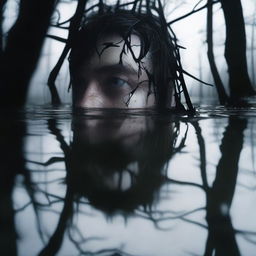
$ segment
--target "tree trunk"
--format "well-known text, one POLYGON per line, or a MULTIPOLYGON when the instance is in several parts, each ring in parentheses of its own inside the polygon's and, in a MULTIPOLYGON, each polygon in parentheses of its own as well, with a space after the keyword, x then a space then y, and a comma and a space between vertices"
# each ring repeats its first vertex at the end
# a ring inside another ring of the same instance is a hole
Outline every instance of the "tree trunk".
POLYGON ((17 174, 24 174, 25 170, 25 161, 23 152, 24 146, 24 136, 26 133, 26 125, 24 122, 20 122, 17 120, 24 120, 24 116, 20 115, 15 112, 5 112, 1 111, 0 114, 1 115, 0 122, 1 123, 0 130, 0 146, 1 144, 0 153, 0 222, 1 226, 0 231, 0 249, 1 255, 18 256, 16 241, 18 237, 15 226, 15 212, 13 206, 13 191, 15 184, 15 178, 17 174))
POLYGON ((252 86, 251 82, 249 78, 246 57, 246 37, 244 20, 241 2, 240 0, 221 0, 222 7, 226 24, 226 34, 225 53, 225 57, 227 62, 229 75, 229 83, 231 102, 235 103, 241 99, 242 97, 255 95, 255 91, 252 86))
POLYGON ((232 225, 230 214, 230 210, 235 191, 237 181, 237 177, 239 169, 239 161, 241 152, 243 147, 244 135, 247 125, 247 120, 230 117, 222 141, 220 148, 221 153, 221 157, 216 169, 216 177, 211 189, 207 192, 207 203, 206 207, 207 213, 206 218, 208 225, 209 232, 206 245, 205 256, 212 255, 215 251, 214 255, 224 255, 241 256, 235 237, 236 233, 232 225))
POLYGON ((7 42, 0 64, 0 106, 11 107, 22 107, 25 103, 29 82, 35 69, 49 24, 51 16, 55 6, 56 0, 20 0, 19 14, 17 20, 11 29, 8 34, 7 42))
POLYGON ((212 8, 213 2, 212 0, 208 0, 207 13, 207 39, 208 51, 207 53, 210 66, 213 77, 217 91, 219 99, 219 101, 221 105, 225 105, 227 103, 228 99, 224 86, 219 75, 217 67, 215 61, 213 49, 213 17, 212 8))
POLYGON ((2 0, 0 3, 0 61, 1 59, 1 58, 3 51, 3 29, 2 24, 3 26, 4 14, 5 5, 7 1, 8 0, 2 0))
POLYGON ((252 82, 253 86, 255 86, 255 73, 254 56, 254 46, 255 36, 256 20, 256 2, 254 6, 253 22, 252 26, 251 43, 251 66, 252 82))
POLYGON ((51 72, 48 79, 48 85, 51 93, 52 99, 52 104, 56 104, 57 105, 61 103, 61 101, 55 86, 55 81, 59 73, 63 63, 71 47, 72 41, 79 28, 84 12, 87 1, 88 0, 80 0, 79 2, 78 0, 76 11, 74 15, 71 20, 69 28, 69 32, 66 44, 59 59, 57 63, 51 72))

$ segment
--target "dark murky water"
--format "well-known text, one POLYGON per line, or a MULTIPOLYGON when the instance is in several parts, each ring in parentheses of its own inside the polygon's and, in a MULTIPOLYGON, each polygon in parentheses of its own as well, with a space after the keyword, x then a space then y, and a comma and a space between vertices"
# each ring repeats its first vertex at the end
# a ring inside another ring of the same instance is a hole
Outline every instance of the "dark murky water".
POLYGON ((48 255, 72 256, 77 255, 92 255, 102 256, 109 255, 163 256, 202 255, 240 255, 251 256, 256 255, 256 198, 255 145, 256 109, 231 109, 203 106, 196 117, 190 118, 174 115, 159 115, 151 111, 144 112, 135 110, 131 112, 109 110, 105 111, 90 110, 73 114, 68 106, 57 109, 43 107, 30 107, 16 117, 12 118, 4 113, 1 118, 1 150, 0 235, 1 255, 17 255, 21 256, 48 255))

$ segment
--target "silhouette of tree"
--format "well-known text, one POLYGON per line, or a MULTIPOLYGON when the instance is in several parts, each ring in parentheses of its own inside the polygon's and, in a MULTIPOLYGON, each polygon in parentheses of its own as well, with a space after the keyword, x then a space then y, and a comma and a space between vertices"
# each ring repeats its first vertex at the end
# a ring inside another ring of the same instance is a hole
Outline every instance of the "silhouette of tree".
POLYGON ((232 226, 231 218, 229 213, 235 189, 238 171, 238 164, 243 144, 243 133, 247 125, 247 120, 234 118, 230 117, 228 126, 227 127, 220 148, 222 155, 217 167, 215 180, 212 187, 207 194, 207 220, 209 227, 209 232, 206 246, 205 255, 213 255, 213 251, 215 251, 216 255, 241 255, 235 239, 235 231, 232 226))
MULTIPOLYGON (((225 104, 228 102, 234 105, 239 104, 241 98, 256 94, 248 75, 248 71, 246 59, 246 38, 243 12, 240 0, 210 0, 199 8, 200 0, 191 11, 163 25, 167 30, 171 30, 169 26, 194 14, 206 8, 208 9, 208 26, 207 30, 208 56, 213 77, 217 88, 219 99, 221 104, 225 104), (221 3, 226 24, 226 33, 225 56, 228 65, 230 97, 226 93, 217 69, 214 59, 212 33, 212 4, 221 3)), ((9 32, 7 38, 5 47, 3 47, 3 37, 2 28, 4 8, 8 0, 3 0, 0 4, 0 82, 1 96, 0 105, 5 106, 14 106, 19 107, 24 105, 28 88, 29 82, 40 56, 40 52, 50 21, 51 16, 59 0, 20 1, 19 14, 16 22, 9 32)), ((58 61, 50 74, 48 81, 48 85, 50 89, 52 98, 52 103, 56 104, 60 104, 60 98, 55 86, 55 80, 66 57, 71 47, 73 38, 80 25, 82 20, 86 17, 87 13, 98 8, 100 13, 104 5, 104 1, 99 1, 87 9, 85 7, 89 0, 79 0, 76 11, 72 18, 64 22, 54 24, 50 24, 55 27, 64 28, 63 25, 69 24, 65 27, 69 32, 67 40, 54 35, 48 35, 52 38, 64 42, 65 46, 63 51, 58 61)), ((136 8, 140 10, 151 6, 158 14, 162 19, 163 11, 161 1, 146 1, 140 0, 127 3, 116 2, 117 8, 121 8, 133 5, 132 9, 136 8)), ((180 79, 181 88, 176 91, 184 95, 190 110, 193 109, 182 75, 180 79)), ((188 75, 200 81, 185 70, 181 70, 181 74, 188 75)), ((177 57, 179 60, 179 55, 177 51, 177 57)))
POLYGON ((240 0, 220 0, 223 11, 226 24, 226 34, 225 53, 225 57, 228 65, 229 79, 230 99, 233 104, 239 104, 239 102, 242 97, 255 95, 255 91, 252 86, 248 73, 247 65, 246 50, 246 39, 245 26, 242 7, 240 0))
POLYGON ((219 1, 208 0, 206 4, 200 7, 196 7, 202 2, 200 0, 193 10, 169 22, 169 24, 172 24, 207 8, 207 34, 208 54, 207 52, 211 70, 217 91, 220 104, 225 105, 225 104, 238 105, 245 102, 242 99, 243 97, 255 95, 255 91, 251 83, 248 73, 246 53, 246 41, 245 26, 242 7, 240 0, 217 0, 219 1), (225 57, 227 62, 229 74, 229 87, 230 95, 228 96, 226 92, 217 68, 214 58, 213 45, 213 33, 212 18, 213 20, 212 6, 217 3, 221 3, 226 25, 225 57))
POLYGON ((255 49, 254 45, 255 41, 255 35, 256 19, 256 2, 254 8, 253 20, 251 28, 251 67, 252 79, 252 83, 254 87, 256 85, 255 78, 255 70, 254 57, 255 49))
POLYGON ((213 2, 212 0, 208 0, 207 15, 207 39, 208 51, 207 53, 210 66, 213 77, 218 94, 220 104, 225 105, 228 101, 228 97, 226 93, 225 89, 218 71, 215 61, 213 49, 213 9, 213 2))
POLYGON ((51 16, 58 0, 40 0, 36 1, 32 0, 20 0, 19 13, 15 23, 8 33, 7 41, 0 61, 0 105, 7 107, 20 107, 24 105, 29 84, 30 79, 35 69, 45 37, 46 32, 48 28, 51 16))
POLYGON ((0 61, 2 56, 3 50, 3 26, 2 28, 4 16, 4 11, 7 0, 2 0, 0 3, 0 61))
MULTIPOLYGON (((87 1, 88 0, 79 0, 77 6, 75 13, 71 19, 69 20, 70 24, 68 30, 69 32, 67 40, 65 40, 65 46, 59 59, 57 63, 51 72, 48 79, 48 85, 51 93, 52 99, 52 103, 55 104, 60 104, 61 102, 60 98, 58 94, 58 91, 56 90, 55 81, 58 75, 64 61, 71 48, 72 42, 79 28, 80 28, 81 22, 84 16, 85 8, 87 1)), ((61 27, 61 26, 66 23, 63 23, 59 24, 55 24, 56 27, 61 27)))
POLYGON ((1 188, 0 193, 0 221, 1 225, 0 232, 0 242, 1 254, 13 256, 17 255, 17 249, 16 242, 17 236, 15 228, 14 217, 14 212, 12 199, 12 195, 14 184, 14 180, 17 174, 25 174, 25 163, 23 155, 23 139, 26 128, 22 122, 16 122, 23 116, 16 113, 11 113, 1 112, 0 141, 1 148, 0 149, 0 184, 1 188))

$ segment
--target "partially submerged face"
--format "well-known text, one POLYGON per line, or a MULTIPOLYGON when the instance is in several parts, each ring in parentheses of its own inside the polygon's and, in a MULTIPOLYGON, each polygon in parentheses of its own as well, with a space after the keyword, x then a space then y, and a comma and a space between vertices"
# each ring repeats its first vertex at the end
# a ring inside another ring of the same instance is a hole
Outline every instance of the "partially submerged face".
POLYGON ((98 41, 96 49, 91 50, 95 52, 87 59, 85 59, 82 65, 77 73, 76 84, 73 85, 73 103, 75 107, 102 108, 149 108, 155 106, 155 97, 149 82, 149 78, 147 72, 152 72, 152 66, 149 52, 140 62, 140 68, 138 63, 134 60, 138 58, 141 50, 141 44, 138 36, 131 34, 130 41, 132 52, 126 47, 125 54, 121 54, 125 43, 121 36, 115 35, 106 36, 98 41))

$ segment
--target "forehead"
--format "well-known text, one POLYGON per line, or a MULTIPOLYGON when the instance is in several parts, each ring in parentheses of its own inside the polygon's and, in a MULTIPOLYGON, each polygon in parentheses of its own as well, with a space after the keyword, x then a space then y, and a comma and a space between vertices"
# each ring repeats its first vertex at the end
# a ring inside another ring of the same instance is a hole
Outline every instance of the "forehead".
MULTIPOLYGON (((125 44, 125 42, 121 36, 115 35, 110 35, 102 37, 97 41, 96 50, 90 59, 86 61, 88 65, 92 68, 98 68, 120 64, 121 60, 122 65, 131 69, 135 72, 139 72, 139 65, 136 61, 140 54, 141 50, 141 42, 139 37, 133 34, 129 38, 130 47, 131 45, 131 51, 125 44)), ((150 57, 150 53, 146 53, 148 54, 140 61, 142 67, 150 71, 152 68, 150 57)))

